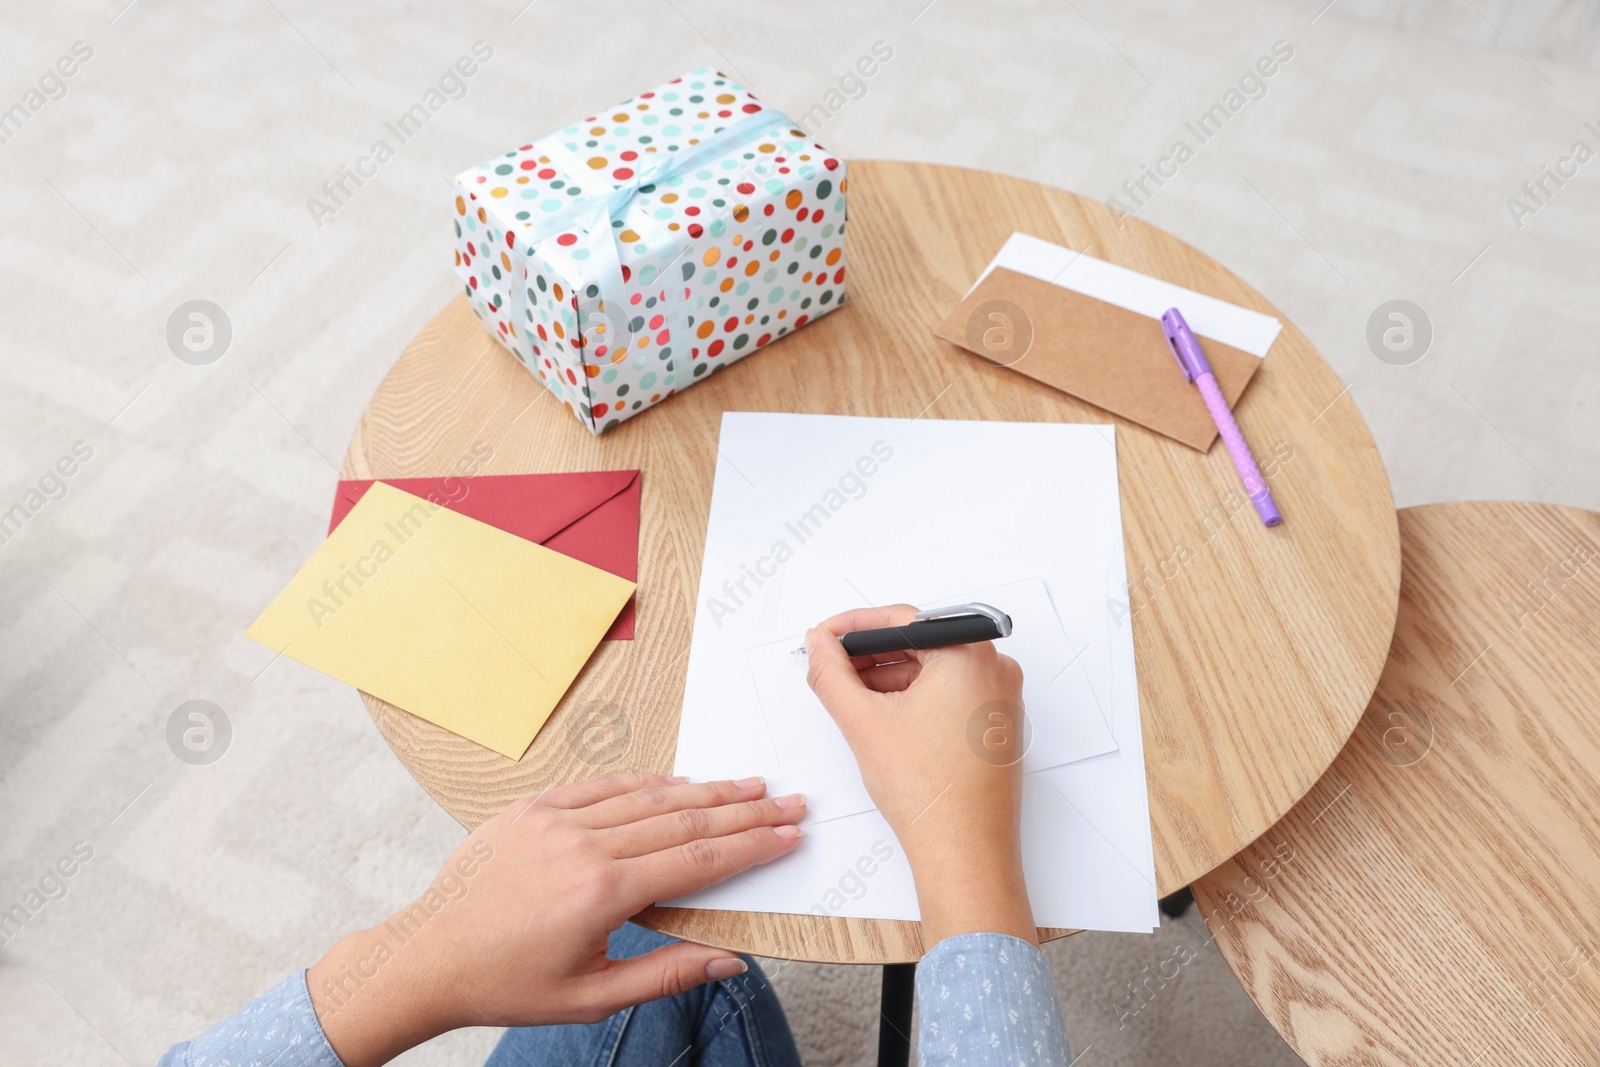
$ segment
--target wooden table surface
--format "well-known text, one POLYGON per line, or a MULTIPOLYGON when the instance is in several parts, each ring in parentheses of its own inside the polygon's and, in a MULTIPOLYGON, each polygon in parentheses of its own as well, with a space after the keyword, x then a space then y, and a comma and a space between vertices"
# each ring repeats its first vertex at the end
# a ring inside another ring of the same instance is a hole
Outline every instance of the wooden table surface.
POLYGON ((1303 1059, 1313 1065, 1589 1065, 1600 1061, 1600 513, 1526 503, 1461 503, 1412 508, 1400 513, 1403 560, 1400 608, 1393 648, 1369 709, 1349 743, 1317 788, 1261 840, 1199 882, 1194 889, 1218 947, 1265 1015, 1303 1059))
MULTIPOLYGON (((1303 335, 1288 322, 1237 408, 1237 421, 1265 463, 1286 523, 1271 531, 1259 525, 1223 446, 1202 455, 931 337, 931 332, 1015 229, 1282 318, 1258 292, 1196 249, 1132 217, 1119 223, 1104 204, 1033 183, 973 170, 905 163, 850 163, 847 305, 595 439, 480 327, 463 297, 450 301, 402 354, 372 399, 346 453, 344 474, 356 478, 634 468, 644 469, 637 640, 604 643, 524 758, 515 763, 366 695, 379 730, 420 783, 465 826, 473 827, 519 796, 574 778, 632 768, 666 773, 672 765, 721 412, 743 410, 1117 424, 1131 603, 1160 894, 1184 886, 1253 841, 1309 790, 1338 753, 1366 705, 1388 650, 1399 591, 1398 536, 1388 481, 1370 434, 1340 381, 1303 335), (609 721, 626 741, 602 746, 572 744, 588 720, 609 721)), ((640 921, 689 939, 777 957, 853 962, 909 961, 922 954, 919 924, 824 917, 652 909, 640 921)))

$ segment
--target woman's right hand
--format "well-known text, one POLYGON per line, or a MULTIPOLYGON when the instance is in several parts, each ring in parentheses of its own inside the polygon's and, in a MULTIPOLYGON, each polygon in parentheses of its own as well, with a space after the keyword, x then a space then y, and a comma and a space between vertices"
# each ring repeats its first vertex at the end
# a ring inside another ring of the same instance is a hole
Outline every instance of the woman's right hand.
POLYGON ((850 659, 838 638, 846 632, 910 624, 917 609, 907 605, 849 611, 824 621, 806 634, 810 685, 836 721, 856 757, 868 792, 900 841, 914 872, 927 946, 962 932, 1001 932, 1038 943, 1022 875, 1020 840, 1022 727, 1022 669, 988 643, 850 659))

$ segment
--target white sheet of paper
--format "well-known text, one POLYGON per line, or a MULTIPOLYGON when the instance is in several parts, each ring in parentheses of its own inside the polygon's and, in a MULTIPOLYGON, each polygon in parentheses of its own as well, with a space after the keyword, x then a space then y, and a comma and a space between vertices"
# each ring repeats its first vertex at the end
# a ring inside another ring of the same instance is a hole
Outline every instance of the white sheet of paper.
MULTIPOLYGON (((1126 588, 1113 427, 727 412, 723 419, 675 770, 700 779, 760 774, 777 783, 785 774, 757 702, 745 650, 783 640, 849 605, 899 602, 934 582, 942 589, 985 589, 1030 572, 1042 579, 1068 638, 1095 637, 1082 659, 1087 676, 1110 673, 1109 696, 1100 695, 1118 750, 1024 777, 1024 860, 1037 923, 1053 926, 1147 932, 1159 924, 1131 632, 1124 608, 1112 613, 1108 591, 1126 588)), ((873 811, 814 824, 794 854, 671 904, 698 908, 917 919, 913 882, 898 843, 880 814, 873 811)))
MULTIPOLYGON (((1083 660, 1091 641, 1083 640, 1075 649, 1062 627, 1042 581, 1036 578, 950 597, 915 601, 919 607, 938 607, 975 601, 990 604, 1011 615, 1013 635, 995 642, 997 649, 1017 660, 1024 672, 1023 698, 1026 727, 1025 772, 1046 769, 1115 750, 1115 742, 1083 660)), ((806 660, 795 651, 804 638, 798 634, 745 652, 760 706, 782 773, 782 780, 768 785, 783 792, 805 792, 808 796, 808 825, 874 809, 850 749, 828 713, 806 683, 806 660)), ((1109 672, 1101 681, 1101 690, 1109 696, 1109 672)))
POLYGON ((1263 358, 1283 326, 1279 319, 1139 273, 1023 233, 1014 233, 973 285, 974 289, 996 266, 1012 270, 1158 320, 1167 309, 1179 306, 1192 332, 1263 358))
POLYGON ((1024 777, 1023 845, 1025 874, 1038 925, 1145 933, 1160 928, 1145 762, 1131 623, 1127 612, 1125 574, 1120 564, 1107 578, 1106 619, 1111 639, 1111 704, 1118 751, 1024 777))

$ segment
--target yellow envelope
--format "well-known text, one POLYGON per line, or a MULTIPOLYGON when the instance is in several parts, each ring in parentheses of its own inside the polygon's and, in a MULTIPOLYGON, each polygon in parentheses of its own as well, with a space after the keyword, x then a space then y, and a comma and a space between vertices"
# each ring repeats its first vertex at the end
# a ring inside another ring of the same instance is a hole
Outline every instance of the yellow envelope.
POLYGON ((635 589, 631 582, 380 482, 372 487, 246 633, 249 638, 515 760, 521 757, 635 589))

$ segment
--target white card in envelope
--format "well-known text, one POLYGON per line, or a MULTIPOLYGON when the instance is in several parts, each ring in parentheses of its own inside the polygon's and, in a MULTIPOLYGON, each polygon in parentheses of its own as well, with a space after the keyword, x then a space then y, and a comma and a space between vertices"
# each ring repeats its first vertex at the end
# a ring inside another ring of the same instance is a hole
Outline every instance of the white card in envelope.
MULTIPOLYGON (((1091 641, 1082 637, 1075 648, 1059 621, 1042 580, 1035 578, 918 604, 924 608, 976 601, 989 604, 1009 614, 1013 623, 1012 635, 996 642, 997 649, 1017 660, 1024 673, 1025 738, 1024 771, 1037 771, 1113 751, 1117 746, 1102 706, 1109 692, 1109 678, 1101 678, 1098 694, 1085 666, 1091 641)), ((776 790, 808 793, 809 822, 826 821, 874 809, 851 751, 828 713, 806 683, 806 657, 796 653, 802 634, 745 651, 758 700, 781 772, 782 781, 771 783, 776 790)))

